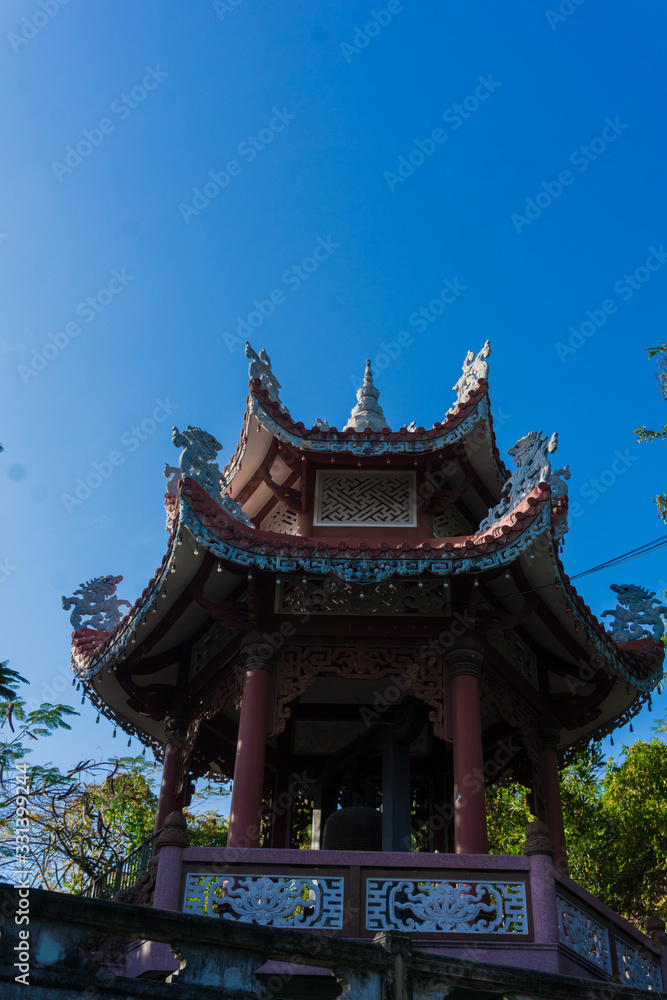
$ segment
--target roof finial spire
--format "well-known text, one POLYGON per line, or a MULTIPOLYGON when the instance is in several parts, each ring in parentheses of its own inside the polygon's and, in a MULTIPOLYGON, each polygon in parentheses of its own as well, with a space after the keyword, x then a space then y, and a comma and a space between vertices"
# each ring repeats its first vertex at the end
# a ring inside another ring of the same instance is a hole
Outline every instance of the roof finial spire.
POLYGON ((368 428, 377 433, 388 426, 383 410, 378 401, 379 391, 374 385, 370 360, 367 358, 362 386, 357 391, 357 405, 353 408, 350 418, 345 426, 344 430, 351 428, 357 431, 362 431, 368 428))

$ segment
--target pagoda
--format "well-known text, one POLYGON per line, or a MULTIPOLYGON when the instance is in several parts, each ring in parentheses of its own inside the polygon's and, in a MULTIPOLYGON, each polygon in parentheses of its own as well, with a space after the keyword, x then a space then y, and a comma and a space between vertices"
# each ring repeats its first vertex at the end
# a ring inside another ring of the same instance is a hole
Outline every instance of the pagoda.
MULTIPOLYGON (((240 442, 224 471, 216 462, 222 444, 199 427, 173 428, 179 463, 165 466, 168 547, 156 575, 123 617, 114 591, 122 577, 107 575, 82 586, 73 599, 72 668, 97 711, 164 761, 155 827, 159 851, 149 878, 153 906, 247 922, 308 928, 364 940, 389 930, 407 931, 426 950, 538 969, 661 990, 661 948, 569 879, 558 769, 582 746, 623 726, 649 701, 662 676, 662 609, 653 594, 631 584, 619 585, 608 631, 571 584, 560 558, 567 527, 569 467, 552 468, 558 437, 531 430, 509 450, 513 468, 507 469, 496 446, 488 389, 490 344, 468 353, 444 419, 431 427, 388 428, 369 362, 348 422, 340 431, 320 418, 311 429, 291 419, 267 353, 246 345, 250 382, 240 442), (488 854, 486 788, 508 774, 531 789, 534 816, 521 857, 488 854), (227 848, 189 847, 183 812, 197 778, 233 780, 227 848)), ((137 949, 134 975, 160 966, 159 950, 137 949)))

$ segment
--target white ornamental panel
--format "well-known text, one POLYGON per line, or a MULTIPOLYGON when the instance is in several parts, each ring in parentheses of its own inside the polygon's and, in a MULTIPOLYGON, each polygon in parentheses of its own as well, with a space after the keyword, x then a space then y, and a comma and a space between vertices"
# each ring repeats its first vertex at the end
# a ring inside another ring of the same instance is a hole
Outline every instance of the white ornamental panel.
POLYGON ((646 953, 641 952, 624 939, 616 938, 616 950, 619 973, 622 983, 644 990, 654 990, 659 991, 663 989, 661 970, 658 963, 646 953))
POLYGON ((183 911, 211 917, 222 916, 243 922, 264 925, 310 928, 341 929, 343 919, 343 878, 266 875, 225 875, 219 876, 191 873, 187 877, 183 902, 183 911))
POLYGON ((280 501, 268 516, 263 519, 261 526, 261 530, 275 532, 286 535, 295 535, 297 531, 297 514, 293 511, 289 510, 285 504, 280 501))
POLYGON ((612 970, 608 930, 604 925, 577 906, 569 899, 557 895, 557 907, 559 926, 559 939, 566 947, 611 974, 612 970))
POLYGON ((375 931, 390 930, 468 934, 528 934, 528 924, 525 882, 506 883, 482 881, 470 882, 405 879, 368 879, 366 893, 366 929, 375 931))
POLYGON ((314 525, 378 526, 416 527, 415 476, 409 472, 326 472, 318 471, 317 476, 315 516, 314 525))

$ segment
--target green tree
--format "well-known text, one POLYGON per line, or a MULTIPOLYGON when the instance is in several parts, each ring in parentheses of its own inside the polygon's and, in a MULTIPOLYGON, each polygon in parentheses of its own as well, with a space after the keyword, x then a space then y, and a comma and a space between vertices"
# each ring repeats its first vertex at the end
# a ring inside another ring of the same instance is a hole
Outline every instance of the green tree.
MULTIPOLYGON (((141 756, 100 761, 84 760, 65 773, 54 765, 30 765, 27 770, 30 790, 27 815, 30 825, 30 863, 33 883, 48 889, 81 892, 93 880, 115 865, 152 834, 157 806, 155 764, 146 762, 141 756)), ((70 730, 67 717, 79 714, 69 706, 44 704, 28 712, 23 698, 17 693, 19 685, 27 682, 4 662, 0 667, 0 709, 5 737, 0 743, 0 870, 10 871, 15 864, 13 841, 17 793, 14 770, 31 752, 30 741, 46 737, 59 729, 70 730)), ((208 783, 193 798, 191 809, 186 813, 192 845, 226 845, 227 821, 209 806, 227 793, 208 783)))
MULTIPOLYGON (((570 876, 597 898, 642 929, 650 912, 667 918, 667 743, 656 737, 649 742, 641 741, 622 748, 623 760, 604 759, 600 744, 593 744, 580 751, 575 761, 560 772, 570 876)), ((523 848, 523 830, 530 818, 527 789, 506 779, 487 790, 490 852, 520 854, 523 848)))
POLYGON ((508 777, 504 777, 485 790, 489 843, 489 854, 522 854, 525 839, 525 827, 535 818, 529 807, 529 790, 508 777))

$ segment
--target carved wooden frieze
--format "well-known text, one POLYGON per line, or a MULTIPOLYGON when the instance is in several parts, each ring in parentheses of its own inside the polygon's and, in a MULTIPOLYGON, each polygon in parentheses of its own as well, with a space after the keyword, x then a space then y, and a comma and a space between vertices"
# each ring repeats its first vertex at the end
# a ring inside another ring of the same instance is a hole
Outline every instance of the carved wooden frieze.
POLYGON ((326 674, 347 678, 375 679, 391 675, 397 675, 395 704, 402 700, 403 694, 409 691, 430 706, 429 719, 433 725, 435 736, 444 740, 444 669, 439 658, 431 656, 426 663, 418 654, 418 647, 369 645, 352 643, 338 646, 316 644, 284 646, 276 670, 275 709, 272 736, 284 732, 287 720, 291 713, 291 706, 315 681, 317 677, 326 674))

